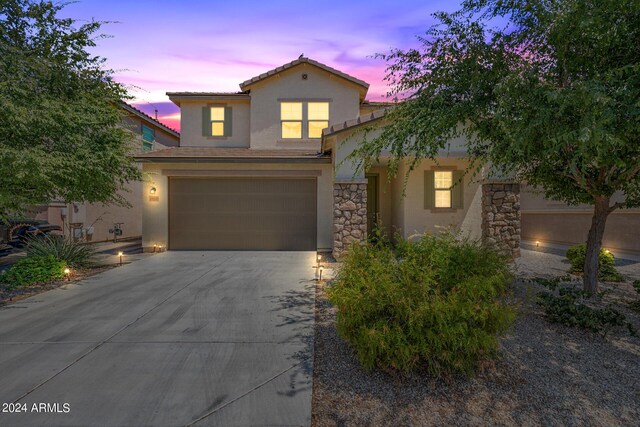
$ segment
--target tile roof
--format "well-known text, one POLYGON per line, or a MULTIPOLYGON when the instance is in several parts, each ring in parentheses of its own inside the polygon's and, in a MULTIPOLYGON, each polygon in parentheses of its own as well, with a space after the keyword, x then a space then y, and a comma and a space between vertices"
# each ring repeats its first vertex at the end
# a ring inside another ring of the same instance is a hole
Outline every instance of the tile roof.
POLYGON ((323 137, 329 136, 358 126, 367 123, 378 120, 386 115, 387 109, 381 109, 368 114, 362 115, 355 119, 349 120, 342 123, 333 125, 323 130, 323 137))
POLYGON ((248 95, 250 91, 232 92, 202 92, 185 91, 181 92, 166 92, 166 95, 171 97, 172 96, 186 97, 191 96, 241 96, 248 95))
POLYGON ((148 115, 140 110, 134 107, 129 104, 122 102, 121 107, 127 111, 148 122, 160 128, 178 139, 180 137, 180 133, 148 115))
POLYGON ((244 90, 255 83, 275 75, 281 72, 301 64, 306 63, 310 64, 343 78, 363 87, 366 91, 370 85, 364 81, 333 68, 309 58, 305 57, 300 57, 300 58, 271 70, 245 81, 240 84, 240 88, 244 90))
POLYGON ((264 150, 244 148, 223 148, 201 147, 173 147, 161 150, 146 152, 135 157, 139 160, 171 160, 210 159, 214 160, 235 159, 240 159, 257 160, 264 159, 315 160, 324 160, 330 158, 316 151, 291 150, 279 149, 264 150))

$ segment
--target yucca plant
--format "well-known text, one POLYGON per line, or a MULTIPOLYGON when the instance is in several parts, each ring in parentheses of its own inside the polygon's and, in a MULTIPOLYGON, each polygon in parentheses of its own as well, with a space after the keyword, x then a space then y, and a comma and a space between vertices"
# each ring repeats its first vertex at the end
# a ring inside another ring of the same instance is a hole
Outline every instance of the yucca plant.
POLYGON ((25 248, 28 256, 35 256, 42 257, 53 256, 56 260, 65 262, 67 266, 75 268, 89 267, 93 265, 95 261, 95 251, 90 245, 74 242, 61 236, 48 235, 29 238, 25 248))

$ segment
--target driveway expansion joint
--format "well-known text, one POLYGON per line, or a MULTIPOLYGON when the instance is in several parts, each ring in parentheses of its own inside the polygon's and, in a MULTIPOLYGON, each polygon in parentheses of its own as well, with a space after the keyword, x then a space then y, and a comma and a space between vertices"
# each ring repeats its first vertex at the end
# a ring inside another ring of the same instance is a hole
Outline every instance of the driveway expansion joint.
POLYGON ((194 425, 213 415, 217 412, 230 405, 238 401, 273 381, 283 375, 295 368, 301 365, 302 361, 295 364, 280 372, 259 384, 250 389, 249 390, 222 404, 210 411, 193 421, 185 425, 185 427, 189 427, 194 425))
POLYGON ((107 343, 113 338, 161 306, 176 295, 204 277, 212 271, 226 263, 231 257, 229 257, 206 271, 195 279, 178 289, 143 313, 134 320, 130 322, 105 339, 99 342, 93 347, 78 357, 59 371, 30 389, 11 402, 13 403, 17 403, 44 385, 69 369, 74 365, 107 343))

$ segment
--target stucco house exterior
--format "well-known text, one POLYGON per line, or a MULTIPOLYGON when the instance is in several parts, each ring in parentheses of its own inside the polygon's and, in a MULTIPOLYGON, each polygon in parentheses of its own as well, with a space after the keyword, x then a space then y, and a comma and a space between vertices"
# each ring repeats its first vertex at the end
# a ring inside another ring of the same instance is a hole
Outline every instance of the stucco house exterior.
POLYGON ((384 157, 365 173, 357 171, 354 164, 346 159, 361 139, 355 135, 364 124, 384 125, 384 108, 391 108, 390 104, 366 101, 368 83, 308 58, 300 58, 243 82, 238 92, 169 92, 168 96, 181 110, 180 146, 140 154, 137 158, 150 178, 143 188, 143 245, 147 251, 161 245, 173 250, 313 250, 332 252, 338 256, 354 241, 362 240, 373 227, 381 227, 389 236, 398 233, 404 237, 453 227, 472 237, 495 243, 514 256, 519 255, 522 226, 520 184, 506 180, 480 182, 463 172, 468 165, 463 140, 452 140, 448 150, 442 152, 437 162, 423 161, 405 178, 410 161, 402 163, 395 178, 389 178, 384 157), (461 179, 464 185, 453 185, 461 179))
MULTIPOLYGON (((142 194, 143 182, 132 182, 127 185, 127 190, 120 193, 127 200, 130 206, 107 205, 102 203, 66 203, 62 201, 53 201, 47 205, 35 207, 34 217, 61 226, 65 235, 79 241, 102 242, 116 238, 121 239, 139 238, 142 234, 142 194), (109 231, 119 227, 121 234, 117 236, 109 231)), ((129 104, 122 103, 121 107, 124 111, 122 125, 136 135, 134 142, 136 150, 141 153, 178 146, 180 141, 179 133, 163 124, 156 119, 147 115, 129 104)))

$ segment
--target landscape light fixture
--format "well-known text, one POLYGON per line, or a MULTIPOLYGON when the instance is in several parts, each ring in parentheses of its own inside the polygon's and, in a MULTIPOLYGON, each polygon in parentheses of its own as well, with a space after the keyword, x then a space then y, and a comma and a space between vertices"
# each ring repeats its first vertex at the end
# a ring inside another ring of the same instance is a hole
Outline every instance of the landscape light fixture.
POLYGON ((119 252, 118 253, 120 266, 122 266, 123 262, 123 257, 124 253, 121 251, 119 252))
POLYGON ((540 242, 538 241, 536 241, 536 247, 539 247, 540 246, 540 242))
POLYGON ((70 279, 70 275, 71 271, 67 266, 65 269, 64 267, 64 273, 67 279, 68 282, 70 279))
POLYGON ((156 245, 155 243, 153 246, 153 252, 155 253, 158 247, 157 243, 156 245))
POLYGON ((323 268, 321 267, 319 267, 319 282, 322 281, 322 276, 323 268))
POLYGON ((155 195, 157 191, 156 187, 151 187, 149 191, 151 195, 155 195))

